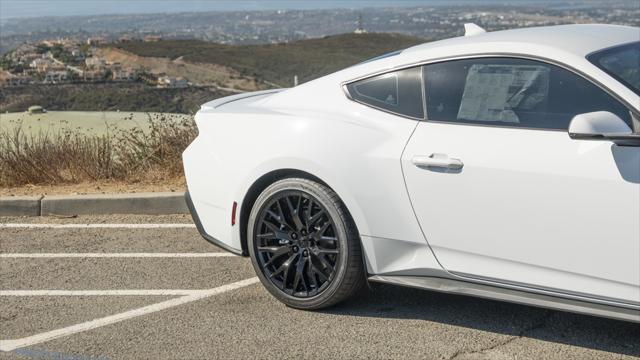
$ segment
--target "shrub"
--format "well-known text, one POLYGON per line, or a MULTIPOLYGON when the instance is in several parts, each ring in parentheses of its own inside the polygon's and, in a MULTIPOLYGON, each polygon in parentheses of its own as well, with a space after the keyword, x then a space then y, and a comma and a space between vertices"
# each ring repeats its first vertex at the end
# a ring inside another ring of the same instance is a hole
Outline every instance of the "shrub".
POLYGON ((181 153, 197 135, 197 130, 192 119, 177 121, 167 114, 158 114, 149 116, 149 129, 121 130, 112 127, 105 135, 97 135, 70 129, 61 130, 53 133, 42 131, 34 135, 26 135, 19 126, 10 131, 0 133, 0 186, 19 186, 29 184, 70 184, 95 180, 115 180, 129 182, 152 181, 182 177, 181 153))

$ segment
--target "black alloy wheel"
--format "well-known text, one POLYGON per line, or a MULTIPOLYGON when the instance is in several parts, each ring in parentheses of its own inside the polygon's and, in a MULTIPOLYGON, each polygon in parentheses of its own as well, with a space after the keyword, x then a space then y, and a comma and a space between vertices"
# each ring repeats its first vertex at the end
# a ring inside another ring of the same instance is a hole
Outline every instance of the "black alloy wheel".
POLYGON ((259 218, 256 246, 258 260, 266 276, 279 288, 286 293, 298 297, 307 297, 316 295, 327 287, 335 276, 335 269, 338 264, 340 250, 338 246, 339 239, 335 232, 335 225, 322 205, 316 201, 308 194, 301 191, 288 191, 279 194, 273 198, 262 211, 259 218))
POLYGON ((270 185, 257 199, 251 213, 248 226, 249 250, 255 270, 263 284, 272 294, 289 306, 306 309, 316 309, 330 306, 345 299, 361 288, 364 283, 364 268, 362 262, 359 238, 353 222, 335 193, 325 186, 305 179, 285 179, 270 185))

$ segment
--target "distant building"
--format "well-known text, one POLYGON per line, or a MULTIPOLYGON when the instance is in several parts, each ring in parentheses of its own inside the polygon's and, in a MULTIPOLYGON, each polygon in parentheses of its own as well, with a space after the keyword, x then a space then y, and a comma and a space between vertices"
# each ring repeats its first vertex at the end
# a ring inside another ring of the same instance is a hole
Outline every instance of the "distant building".
POLYGON ((162 39, 162 37, 157 35, 148 35, 144 37, 144 41, 147 42, 154 42, 161 41, 162 39))
POLYGON ((53 65, 54 64, 52 60, 47 58, 35 58, 29 65, 30 67, 34 69, 38 72, 43 73, 50 70, 53 65))
POLYGON ((138 75, 136 71, 132 69, 128 68, 126 69, 118 68, 116 69, 112 69, 112 73, 111 73, 113 82, 114 81, 135 81, 138 77, 138 75))
POLYGON ((44 84, 56 84, 64 82, 68 80, 69 79, 68 74, 66 71, 50 71, 45 74, 45 77, 43 81, 44 84))
POLYGON ((88 70, 84 71, 82 75, 82 79, 87 82, 96 82, 105 80, 106 72, 104 69, 91 69, 93 70, 88 70))
POLYGON ((188 84, 187 80, 181 77, 160 76, 157 80, 157 87, 160 88, 185 88, 189 85, 188 84))
POLYGON ((96 69, 100 69, 104 68, 106 64, 106 60, 101 58, 95 57, 90 57, 85 59, 85 65, 89 68, 96 69))
POLYGON ((94 46, 106 44, 107 43, 107 39, 104 37, 91 37, 86 40, 87 45, 89 45, 94 46))
POLYGON ((72 48, 70 51, 71 55, 76 59, 74 60, 80 61, 85 59, 85 56, 79 48, 72 48))

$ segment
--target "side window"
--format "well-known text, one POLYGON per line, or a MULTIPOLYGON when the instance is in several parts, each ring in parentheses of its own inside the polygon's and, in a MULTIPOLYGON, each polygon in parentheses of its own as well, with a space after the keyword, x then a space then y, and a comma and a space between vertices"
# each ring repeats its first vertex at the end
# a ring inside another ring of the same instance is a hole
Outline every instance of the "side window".
POLYGON ((398 114, 420 119, 424 118, 422 90, 422 83, 421 68, 417 67, 384 74, 352 83, 347 85, 347 89, 352 98, 356 101, 370 106, 398 114))
POLYGON ((572 118, 577 114, 598 111, 607 111, 617 114, 631 126, 630 112, 615 99, 601 89, 580 76, 562 68, 549 64, 530 60, 509 58, 482 58, 480 59, 458 60, 426 65, 424 69, 424 75, 426 98, 427 120, 531 128, 566 130, 572 118))

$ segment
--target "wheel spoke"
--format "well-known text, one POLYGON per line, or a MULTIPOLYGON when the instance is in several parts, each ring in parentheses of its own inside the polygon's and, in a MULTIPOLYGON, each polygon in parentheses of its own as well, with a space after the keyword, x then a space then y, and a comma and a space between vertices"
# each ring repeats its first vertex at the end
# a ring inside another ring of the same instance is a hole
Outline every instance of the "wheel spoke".
POLYGON ((263 252, 276 253, 282 251, 282 249, 288 250, 288 247, 286 246, 259 246, 258 245, 257 250, 263 252))
POLYGON ((291 265, 293 262, 298 256, 298 254, 293 254, 285 263, 287 264, 285 269, 283 273, 283 281, 284 287, 286 287, 287 281, 288 277, 289 279, 289 274, 291 267, 291 265))
POLYGON ((275 238, 280 239, 287 240, 291 240, 288 232, 280 230, 277 226, 268 221, 264 220, 263 222, 267 228, 268 228, 272 231, 275 238))
POLYGON ((300 230, 304 228, 304 226, 300 218, 299 210, 302 201, 302 197, 299 197, 299 201, 298 202, 297 207, 293 208, 295 207, 291 201, 290 197, 287 197, 286 200, 290 213, 291 216, 297 230, 300 230))
POLYGON ((256 235, 257 238, 262 239, 277 239, 277 237, 275 233, 267 233, 263 234, 260 234, 256 235))
POLYGON ((269 259, 263 266, 264 269, 274 263, 274 261, 281 257, 283 255, 288 254, 290 250, 288 246, 284 246, 278 247, 270 246, 272 247, 258 247, 258 250, 261 251, 273 253, 269 259))
POLYGON ((289 226, 288 225, 284 220, 283 217, 268 209, 267 208, 266 212, 280 224, 285 226, 289 226))
POLYGON ((334 271, 334 269, 333 265, 331 265, 327 259, 326 259, 324 254, 317 254, 316 257, 322 264, 325 268, 329 270, 330 273, 334 271))
POLYGON ((310 266, 313 273, 318 275, 319 279, 320 280, 324 282, 328 281, 329 280, 322 270, 318 269, 315 265, 314 266, 312 261, 310 266))
POLYGON ((324 210, 320 209, 317 213, 312 216, 308 218, 308 226, 311 227, 319 220, 321 219, 322 215, 326 214, 325 213, 324 210))
POLYGON ((295 293, 297 290, 299 284, 302 283, 305 292, 309 292, 308 287, 304 278, 304 270, 306 263, 307 265, 308 258, 304 257, 297 263, 296 267, 296 271, 293 283, 293 292, 295 293))
POLYGON ((331 221, 326 221, 317 232, 317 235, 322 236, 328 229, 330 225, 331 227, 331 221))
POLYGON ((290 268, 290 266, 293 261, 298 255, 299 254, 293 254, 292 256, 288 258, 285 262, 283 262, 281 266, 274 272, 271 275, 272 278, 281 274, 283 274, 283 285, 286 286, 286 281, 288 276, 288 272, 290 268))
POLYGON ((307 268, 307 274, 309 281, 310 288, 311 287, 313 287, 313 289, 317 290, 319 286, 318 285, 313 268, 313 264, 310 258, 308 261, 309 265, 307 268))
POLYGON ((282 219, 281 224, 285 225, 287 227, 291 230, 293 230, 293 228, 289 222, 288 222, 286 217, 284 214, 280 201, 280 199, 279 199, 275 201, 277 202, 276 203, 278 214, 278 216, 282 219))
POLYGON ((333 237, 319 237, 321 238, 316 241, 317 245, 321 248, 326 248, 331 249, 335 248, 336 242, 337 242, 337 238, 333 237))
POLYGON ((338 254, 339 252, 339 250, 337 249, 324 249, 320 248, 316 251, 320 254, 338 254))
POLYGON ((307 206, 304 210, 304 216, 303 216, 305 220, 307 230, 309 230, 312 225, 311 221, 310 223, 311 218, 311 214, 313 210, 313 207, 314 203, 313 199, 305 197, 308 201, 307 206))

